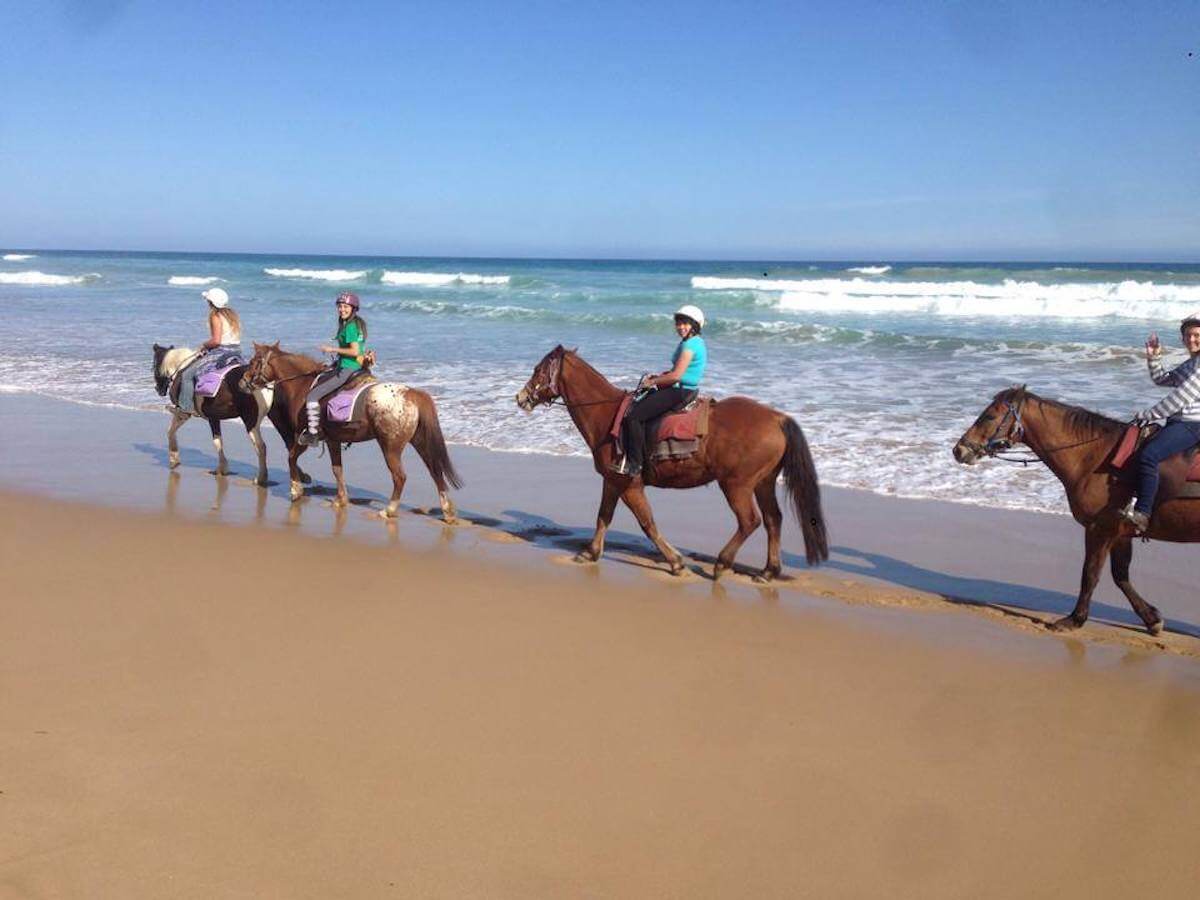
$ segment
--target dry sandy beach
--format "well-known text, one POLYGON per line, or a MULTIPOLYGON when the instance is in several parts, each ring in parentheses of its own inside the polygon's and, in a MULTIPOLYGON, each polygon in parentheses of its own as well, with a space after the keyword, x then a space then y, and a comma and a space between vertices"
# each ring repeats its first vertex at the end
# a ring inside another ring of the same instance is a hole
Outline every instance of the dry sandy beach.
MULTIPOLYGON (((590 526, 598 487, 580 459, 534 459, 451 448, 469 483, 457 499, 468 521, 453 530, 411 509, 433 500, 426 476, 414 470, 406 514, 390 526, 371 516, 382 467, 372 450, 347 455, 355 507, 339 515, 315 497, 293 509, 280 494, 205 473, 210 456, 201 428, 184 429, 184 471, 169 475, 161 463, 163 417, 122 413, 120 429, 88 431, 107 411, 38 412, 32 399, 1 397, 2 423, 35 427, 38 448, 6 446, 0 512, 5 583, 0 634, 0 896, 25 897, 836 897, 1193 896, 1200 873, 1194 850, 1200 782, 1200 668, 1192 561, 1184 548, 1139 547, 1134 579, 1171 622, 1163 644, 1137 634, 1109 585, 1098 596, 1100 621, 1073 638, 1050 635, 1035 623, 1067 606, 1078 571, 1079 528, 1065 519, 827 491, 834 557, 828 570, 798 569, 795 524, 784 525, 791 581, 767 591, 737 577, 715 586, 698 573, 670 580, 619 516, 611 556, 601 567, 564 564, 579 531, 590 526), (92 436, 89 454, 65 462, 65 436, 92 436)), ((732 527, 718 495, 701 491, 653 497, 666 533, 699 564, 732 527)), ((246 440, 230 428, 229 453, 249 472, 246 440)), ((762 543, 751 543, 741 561, 760 564, 762 543)), ((327 482, 326 460, 307 466, 327 482)), ((270 434, 273 470, 282 457, 270 434)))

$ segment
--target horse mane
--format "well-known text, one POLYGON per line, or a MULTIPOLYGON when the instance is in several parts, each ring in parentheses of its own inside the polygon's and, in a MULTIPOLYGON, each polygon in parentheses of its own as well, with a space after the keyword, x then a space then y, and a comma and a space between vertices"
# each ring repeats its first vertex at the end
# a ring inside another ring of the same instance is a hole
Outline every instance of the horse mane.
POLYGON ((304 353, 288 351, 281 348, 276 348, 276 352, 278 356, 285 357, 290 361, 296 363, 303 362, 318 369, 324 369, 326 364, 304 353))
POLYGON ((584 359, 578 355, 577 348, 568 350, 560 345, 557 349, 561 349, 563 358, 570 356, 573 360, 581 365, 596 376, 605 385, 617 391, 623 390, 611 382, 605 375, 584 359))
POLYGON ((1072 405, 1026 392, 1028 396, 1036 400, 1041 404, 1055 408, 1063 414, 1065 424, 1071 429, 1093 435, 1104 435, 1113 434, 1125 428, 1124 424, 1101 414, 1076 405, 1072 405))
POLYGON ((174 347, 164 351, 160 364, 161 374, 165 377, 173 377, 179 369, 182 362, 192 356, 196 351, 189 347, 174 347))

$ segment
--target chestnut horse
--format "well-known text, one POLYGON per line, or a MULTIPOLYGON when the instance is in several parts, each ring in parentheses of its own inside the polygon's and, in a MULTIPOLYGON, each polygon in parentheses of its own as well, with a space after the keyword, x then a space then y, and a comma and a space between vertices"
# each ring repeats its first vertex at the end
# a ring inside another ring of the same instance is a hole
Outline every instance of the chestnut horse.
MULTIPOLYGON (((1142 598, 1132 586, 1129 575, 1135 530, 1119 513, 1133 495, 1135 475, 1130 467, 1117 470, 1110 463, 1128 425, 1081 408, 1041 398, 1021 387, 1000 391, 956 444, 952 452, 957 462, 972 465, 985 456, 992 457, 1022 442, 1064 485, 1072 515, 1085 529, 1085 553, 1078 599, 1072 613, 1050 624, 1054 630, 1072 630, 1083 625, 1088 617, 1091 598, 1106 558, 1111 557, 1111 576, 1152 635, 1160 634, 1164 623, 1158 610, 1142 598)), ((1154 510, 1145 538, 1175 542, 1200 542, 1200 499, 1165 499, 1154 510)), ((1186 478, 1187 461, 1180 455, 1163 462, 1161 493, 1186 478)))
MULTIPOLYGON (((348 423, 324 423, 324 436, 337 486, 335 506, 345 506, 348 500, 342 464, 342 445, 374 439, 379 445, 393 479, 393 491, 384 514, 389 517, 396 516, 406 477, 401 458, 406 445, 411 442, 424 462, 437 488, 444 521, 450 523, 456 522, 456 510, 447 493, 447 483, 458 489, 462 483, 450 460, 432 397, 424 391, 399 384, 376 382, 366 389, 364 400, 365 420, 348 423)), ((305 401, 317 375, 327 368, 324 364, 305 355, 282 351, 277 343, 266 345, 254 343, 254 354, 243 377, 243 384, 252 387, 273 386, 289 427, 285 439, 289 447, 290 493, 293 502, 304 494, 297 459, 306 448, 293 438, 306 427, 305 401)))
MULTIPOLYGON (((240 418, 245 426, 249 439, 257 454, 258 469, 255 481, 260 487, 268 484, 266 447, 260 429, 262 420, 269 416, 278 429, 280 423, 276 421, 277 412, 273 407, 273 395, 269 387, 246 392, 239 383, 245 367, 238 367, 230 371, 223 381, 216 395, 210 398, 200 398, 198 415, 208 421, 218 456, 218 464, 213 474, 226 475, 229 470, 223 447, 221 420, 240 418)), ((178 348, 153 344, 153 374, 157 393, 162 396, 168 396, 174 376, 196 356, 196 351, 186 347, 178 348)), ((180 463, 176 433, 181 425, 196 413, 190 410, 183 410, 174 405, 177 397, 172 397, 172 420, 168 428, 169 467, 174 470, 180 463)))
POLYGON ((812 566, 828 558, 828 542, 822 514, 816 470, 804 434, 794 419, 745 397, 732 397, 715 403, 710 412, 709 429, 696 454, 686 458, 654 461, 638 476, 618 475, 609 470, 616 450, 609 433, 626 392, 614 386, 583 359, 559 345, 539 362, 530 379, 516 396, 517 405, 527 411, 559 399, 591 450, 596 470, 604 478, 596 529, 590 544, 575 557, 580 561, 598 561, 603 553, 604 541, 618 499, 623 500, 668 563, 672 574, 683 573, 683 557, 658 533, 643 487, 692 488, 717 480, 737 519, 737 531, 720 552, 713 570, 714 580, 732 566, 739 548, 764 520, 768 537, 767 562, 756 578, 768 581, 781 574, 780 535, 783 516, 776 498, 775 485, 781 471, 803 534, 807 561, 812 566))

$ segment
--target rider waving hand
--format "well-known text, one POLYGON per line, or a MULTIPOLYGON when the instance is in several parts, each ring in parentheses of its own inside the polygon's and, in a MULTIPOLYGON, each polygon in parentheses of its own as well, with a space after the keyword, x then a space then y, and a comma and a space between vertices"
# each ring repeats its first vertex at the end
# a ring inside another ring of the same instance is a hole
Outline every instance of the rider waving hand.
POLYGON ((1134 416, 1134 422, 1142 426, 1156 420, 1166 419, 1166 424, 1140 451, 1138 462, 1138 486, 1135 500, 1122 514, 1140 530, 1146 530, 1158 488, 1160 462, 1200 443, 1200 312, 1183 319, 1180 329, 1183 344, 1189 353, 1189 359, 1168 372, 1161 362, 1161 346, 1157 335, 1151 335, 1146 344, 1146 356, 1151 377, 1156 384, 1174 389, 1158 403, 1134 416))

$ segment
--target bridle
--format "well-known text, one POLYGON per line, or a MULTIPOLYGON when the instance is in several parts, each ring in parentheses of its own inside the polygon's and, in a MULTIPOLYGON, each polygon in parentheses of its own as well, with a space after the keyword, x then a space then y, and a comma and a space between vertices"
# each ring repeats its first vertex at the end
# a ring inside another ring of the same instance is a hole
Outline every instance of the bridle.
MULTIPOLYGON (((1019 400, 1015 405, 1011 396, 1005 399, 1005 413, 982 445, 963 439, 962 444, 978 454, 1002 461, 1027 465, 1035 462, 1046 463, 1042 456, 1030 449, 1025 456, 1002 455, 1013 449, 1014 444, 1023 440, 1025 433, 1022 412, 1028 395, 1022 392, 1019 400), (1012 423, 1003 437, 1000 436, 1011 417, 1012 423)), ((1101 439, 1104 435, 1096 435, 1090 438, 1057 447, 1042 447, 1041 454, 1049 455, 1064 450, 1086 445, 1101 439)))
MULTIPOLYGON (((270 347, 261 358, 258 364, 258 370, 256 375, 251 378, 248 367, 247 373, 243 377, 243 381, 250 390, 260 390, 272 387, 276 384, 307 377, 314 377, 314 373, 299 373, 295 375, 268 379, 262 376, 262 371, 268 364, 271 357, 276 351, 274 347, 270 347), (260 383, 257 379, 262 379, 260 383)), ((254 361, 252 358, 251 365, 254 361)))
POLYGON ((605 399, 592 401, 570 402, 563 398, 561 388, 561 375, 564 353, 552 357, 551 364, 542 378, 526 390, 531 398, 536 398, 544 393, 548 395, 548 399, 536 401, 535 405, 557 405, 570 409, 604 404, 619 403, 621 400, 605 399))

